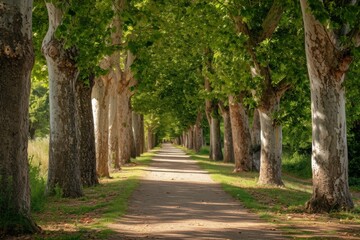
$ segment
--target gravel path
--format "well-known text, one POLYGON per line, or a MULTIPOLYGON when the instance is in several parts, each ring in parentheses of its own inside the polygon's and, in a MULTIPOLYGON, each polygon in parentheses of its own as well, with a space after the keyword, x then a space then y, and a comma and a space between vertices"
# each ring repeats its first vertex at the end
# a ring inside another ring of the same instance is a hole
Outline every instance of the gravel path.
POLYGON ((109 226, 117 233, 110 239, 231 239, 286 239, 279 231, 275 230, 273 226, 259 219, 259 217, 249 212, 230 196, 222 190, 219 184, 214 183, 208 174, 204 171, 182 151, 169 144, 163 144, 162 148, 153 159, 151 165, 146 169, 147 173, 143 178, 139 187, 134 193, 131 199, 127 215, 109 226))

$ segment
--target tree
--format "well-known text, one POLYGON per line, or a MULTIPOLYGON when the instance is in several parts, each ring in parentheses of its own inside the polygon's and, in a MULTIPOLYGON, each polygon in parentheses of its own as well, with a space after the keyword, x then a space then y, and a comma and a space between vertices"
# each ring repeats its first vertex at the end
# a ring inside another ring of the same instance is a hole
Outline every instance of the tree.
MULTIPOLYGON (((90 161, 95 161, 95 157, 88 157, 90 153, 95 154, 95 150, 87 151, 86 155, 79 152, 78 144, 82 146, 94 147, 93 141, 94 137, 87 137, 89 133, 93 135, 92 124, 88 122, 89 118, 83 118, 80 114, 90 113, 90 80, 92 75, 98 76, 102 72, 99 66, 100 60, 109 49, 107 45, 98 43, 108 41, 110 35, 109 26, 109 18, 113 13, 108 11, 109 1, 94 1, 90 2, 82 1, 57 1, 46 3, 49 19, 49 29, 43 41, 43 52, 47 60, 50 82, 50 149, 48 183, 47 188, 48 193, 54 193, 55 187, 59 186, 62 190, 64 197, 78 197, 82 195, 82 187, 80 171, 94 167, 95 163, 90 161), (80 169, 80 162, 87 162, 87 168, 80 169), (91 31, 84 30, 84 22, 91 31), (78 106, 89 109, 77 109, 78 106)), ((95 170, 85 173, 94 175, 95 170)), ((95 179, 96 175, 91 177, 95 179)))
POLYGON ((62 22, 63 16, 63 11, 56 5, 48 2, 46 5, 48 11, 49 21, 49 29, 43 43, 43 51, 47 61, 49 74, 50 90, 50 143, 49 168, 47 190, 48 194, 54 194, 56 186, 62 187, 63 197, 79 197, 83 195, 80 174, 80 168, 77 149, 77 141, 75 120, 76 108, 75 94, 73 89, 79 73, 78 69, 74 60, 75 48, 66 49, 64 40, 57 40, 55 36, 55 32, 62 22))
POLYGON ((348 210, 354 207, 349 190, 348 181, 348 159, 345 106, 345 95, 344 80, 353 59, 353 52, 359 44, 359 7, 357 1, 331 1, 323 2, 310 0, 300 0, 301 4, 305 33, 305 44, 308 70, 310 79, 312 111, 312 160, 313 182, 313 194, 306 206, 309 212, 319 212, 337 210, 348 210))
POLYGON ((32 43, 32 7, 33 1, 11 1, 5 0, 0 3, 0 69, 1 73, 0 78, 0 106, 1 110, 0 121, 1 128, 0 133, 1 138, 0 153, 0 233, 10 234, 27 233, 32 233, 40 230, 30 217, 30 199, 29 178, 28 157, 27 153, 28 131, 28 112, 30 88, 30 76, 34 61, 34 55, 32 43))

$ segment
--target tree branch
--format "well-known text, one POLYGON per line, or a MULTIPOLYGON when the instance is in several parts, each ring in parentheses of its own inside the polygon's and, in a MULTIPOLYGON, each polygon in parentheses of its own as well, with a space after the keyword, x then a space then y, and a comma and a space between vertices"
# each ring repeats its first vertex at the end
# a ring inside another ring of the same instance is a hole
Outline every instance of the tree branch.
POLYGON ((284 4, 282 0, 274 0, 273 4, 268 13, 265 19, 262 24, 262 32, 259 36, 258 42, 260 42, 266 39, 271 37, 279 23, 281 19, 283 13, 285 9, 284 4))
POLYGON ((360 30, 358 27, 356 30, 355 28, 351 34, 351 37, 353 42, 355 46, 355 47, 359 47, 360 45, 360 30))
POLYGON ((276 89, 276 94, 278 97, 282 97, 283 94, 292 87, 292 84, 287 82, 286 78, 285 78, 282 80, 281 81, 276 89))
POLYGON ((238 33, 242 33, 251 38, 251 32, 249 28, 245 22, 244 23, 241 16, 232 16, 232 18, 235 24, 236 29, 238 33))

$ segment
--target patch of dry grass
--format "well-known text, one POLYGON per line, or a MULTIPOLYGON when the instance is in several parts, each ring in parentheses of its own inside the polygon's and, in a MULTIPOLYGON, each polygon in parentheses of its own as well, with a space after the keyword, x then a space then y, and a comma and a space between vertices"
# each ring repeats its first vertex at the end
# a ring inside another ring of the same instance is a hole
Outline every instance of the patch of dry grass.
POLYGON ((28 155, 30 160, 31 158, 31 164, 34 166, 39 166, 40 164, 41 175, 45 177, 46 176, 47 176, 48 167, 49 149, 49 138, 40 138, 33 140, 29 140, 28 145, 28 155))

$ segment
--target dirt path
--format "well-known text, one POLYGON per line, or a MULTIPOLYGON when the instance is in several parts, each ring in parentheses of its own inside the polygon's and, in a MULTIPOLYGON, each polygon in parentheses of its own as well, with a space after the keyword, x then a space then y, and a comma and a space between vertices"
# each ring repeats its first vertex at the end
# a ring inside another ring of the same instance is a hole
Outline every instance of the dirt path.
POLYGON ((162 148, 154 158, 152 163, 148 169, 148 173, 144 176, 139 187, 131 199, 128 214, 116 223, 109 226, 117 233, 110 239, 227 239, 286 239, 273 226, 261 220, 255 215, 250 213, 231 197, 223 191, 219 185, 213 182, 208 174, 200 169, 198 165, 181 151, 168 144, 164 144, 162 148))

